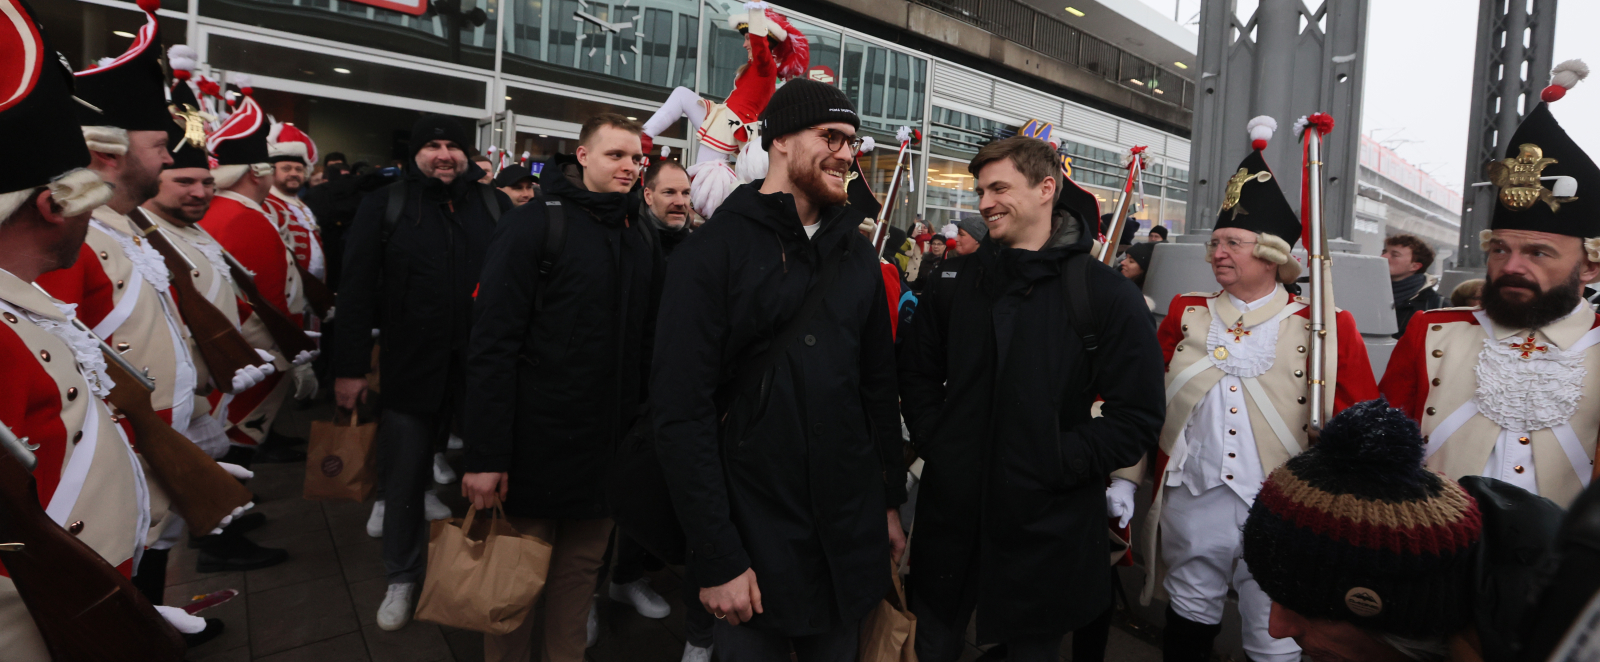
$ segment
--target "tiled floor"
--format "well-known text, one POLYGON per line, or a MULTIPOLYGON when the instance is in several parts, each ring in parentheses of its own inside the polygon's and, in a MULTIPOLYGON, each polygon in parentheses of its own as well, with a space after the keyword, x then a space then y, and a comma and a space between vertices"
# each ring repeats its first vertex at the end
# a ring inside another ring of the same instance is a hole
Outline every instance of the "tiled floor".
MULTIPOLYGON (((478 661, 482 659, 482 634, 414 621, 398 632, 384 632, 375 625, 375 613, 386 589, 379 540, 368 537, 364 528, 371 504, 308 501, 301 498, 304 466, 299 464, 257 464, 250 486, 258 496, 258 508, 269 517, 266 525, 249 536, 264 546, 287 548, 290 560, 274 568, 238 573, 196 574, 196 552, 181 544, 172 550, 165 598, 168 605, 181 606, 200 596, 230 587, 241 592, 237 598, 200 614, 225 620, 228 628, 220 637, 190 651, 190 662, 395 662, 478 661)), ((677 662, 684 648, 679 570, 672 568, 650 574, 652 584, 675 608, 671 616, 661 620, 644 619, 631 608, 599 597, 601 632, 598 644, 587 652, 592 662, 677 662)), ((1159 649, 1140 637, 1136 628, 1114 628, 1106 659, 1115 662, 1152 662, 1160 659, 1159 649)), ((466 510, 457 486, 440 486, 437 493, 461 515, 466 510)), ((962 662, 975 660, 981 651, 969 645, 962 662)), ((1070 642, 1063 650, 1063 660, 1070 660, 1070 642)))

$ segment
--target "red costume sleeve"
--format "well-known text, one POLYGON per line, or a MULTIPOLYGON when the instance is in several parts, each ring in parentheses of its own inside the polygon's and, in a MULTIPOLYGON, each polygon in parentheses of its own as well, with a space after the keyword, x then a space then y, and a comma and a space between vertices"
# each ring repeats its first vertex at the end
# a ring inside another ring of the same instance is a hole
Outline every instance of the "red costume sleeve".
POLYGON ((17 436, 40 446, 34 453, 39 463, 34 472, 40 505, 48 504, 60 481, 66 445, 66 430, 61 420, 61 403, 58 388, 53 378, 39 366, 31 351, 18 335, 5 324, 0 324, 0 365, 6 366, 6 379, 0 380, 0 419, 17 436))
POLYGON ((764 36, 747 35, 751 55, 748 65, 736 79, 734 87, 724 104, 747 123, 756 121, 775 91, 776 81, 776 62, 764 36))
POLYGON ((897 327, 899 314, 900 282, 898 269, 892 265, 880 260, 880 270, 883 278, 888 304, 892 338, 897 339, 897 327))
POLYGON ((52 296, 66 303, 77 304, 76 317, 87 326, 93 328, 108 315, 114 307, 112 283, 105 273, 98 254, 85 242, 80 246, 78 258, 73 266, 43 274, 35 282, 52 296))
POLYGON ((1337 334, 1339 341, 1337 356, 1338 364, 1336 389, 1334 395, 1334 414, 1338 413, 1350 405, 1377 398, 1379 394, 1364 341, 1360 334, 1352 314, 1341 310, 1336 313, 1337 334))
POLYGON ((272 221, 265 216, 232 200, 220 196, 215 198, 212 207, 201 221, 201 226, 244 266, 255 274, 254 282, 268 303, 288 314, 286 287, 288 265, 285 255, 286 248, 272 221))

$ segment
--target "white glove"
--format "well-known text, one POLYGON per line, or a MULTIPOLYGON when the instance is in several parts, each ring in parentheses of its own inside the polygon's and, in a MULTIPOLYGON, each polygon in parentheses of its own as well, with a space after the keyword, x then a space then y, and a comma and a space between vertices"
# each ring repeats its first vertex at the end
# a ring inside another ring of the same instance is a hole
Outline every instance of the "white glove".
POLYGON ((299 366, 304 365, 312 361, 320 355, 320 350, 302 350, 299 354, 295 356, 292 362, 293 366, 299 366))
POLYGON ((253 386, 262 382, 268 376, 259 367, 253 366, 247 366, 236 371, 232 379, 232 386, 231 393, 238 394, 253 386))
POLYGON ((297 363, 290 371, 294 389, 293 396, 295 400, 302 401, 314 398, 318 390, 318 381, 312 365, 308 363, 297 363))
POLYGON ((203 631, 206 627, 206 620, 201 617, 191 615, 180 608, 161 605, 154 605, 155 608, 165 620, 181 633, 186 634, 195 634, 203 631))
POLYGON ((876 221, 870 217, 866 217, 858 226, 858 231, 866 236, 870 239, 877 226, 876 221))
POLYGON ((303 333, 308 337, 314 339, 318 339, 322 337, 322 333, 317 331, 309 330, 304 330, 303 333))
POLYGON ((268 376, 275 373, 277 370, 275 366, 275 357, 270 353, 265 350, 259 349, 254 349, 264 363, 259 368, 264 376, 268 376))
MULTIPOLYGON (((765 14, 764 7, 756 9, 751 9, 747 10, 748 33, 762 37, 766 37, 768 34, 767 20, 765 14)), ((747 3, 747 7, 753 4, 758 5, 763 5, 766 3, 747 3)))
POLYGON ((243 480, 252 478, 254 474, 252 471, 240 465, 224 462, 218 462, 219 466, 232 476, 237 479, 243 480))
POLYGON ((1119 518, 1119 528, 1126 528, 1133 517, 1135 507, 1134 496, 1137 487, 1136 483, 1120 478, 1113 478, 1112 483, 1106 491, 1107 517, 1119 518))
POLYGON ((336 307, 330 307, 327 311, 326 315, 322 318, 324 322, 333 321, 335 316, 336 307))

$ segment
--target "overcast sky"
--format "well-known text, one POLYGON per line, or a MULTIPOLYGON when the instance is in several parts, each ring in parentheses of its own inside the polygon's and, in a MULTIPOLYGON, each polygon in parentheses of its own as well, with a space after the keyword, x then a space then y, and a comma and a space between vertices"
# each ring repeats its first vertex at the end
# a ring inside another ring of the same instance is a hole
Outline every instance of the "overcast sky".
MULTIPOLYGON (((1444 184, 1458 190, 1462 185, 1479 0, 1369 0, 1369 14, 1362 130, 1444 184)), ((1600 42, 1584 34, 1585 28, 1600 24, 1600 3, 1593 0, 1562 0, 1559 4, 1553 63, 1579 57, 1600 68, 1600 42)), ((1600 157, 1600 122, 1581 123, 1579 118, 1600 117, 1600 74, 1579 85, 1567 97, 1552 105, 1552 112, 1574 139, 1595 157, 1600 157)), ((1176 8, 1181 23, 1194 19, 1200 8, 1200 0, 1141 0, 1171 18, 1176 8)), ((1242 10, 1252 8, 1258 0, 1238 0, 1242 10)))

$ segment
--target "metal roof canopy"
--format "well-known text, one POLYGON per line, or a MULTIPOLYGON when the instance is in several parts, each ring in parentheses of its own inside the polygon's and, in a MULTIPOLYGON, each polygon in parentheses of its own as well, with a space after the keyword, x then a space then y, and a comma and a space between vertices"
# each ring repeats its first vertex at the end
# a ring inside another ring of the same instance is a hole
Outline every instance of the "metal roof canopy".
POLYGON ((1261 0, 1255 13, 1246 22, 1237 15, 1237 0, 1206 1, 1202 11, 1193 158, 1191 162, 1191 195, 1187 213, 1188 233, 1203 233, 1214 226, 1229 177, 1251 149, 1246 124, 1257 115, 1270 115, 1280 126, 1264 153, 1279 186, 1298 211, 1302 178, 1301 147, 1291 129, 1298 118, 1316 112, 1332 114, 1336 128, 1324 140, 1323 157, 1326 176, 1324 216, 1329 239, 1351 237, 1356 191, 1368 0, 1327 0, 1313 12, 1299 0, 1261 0))

